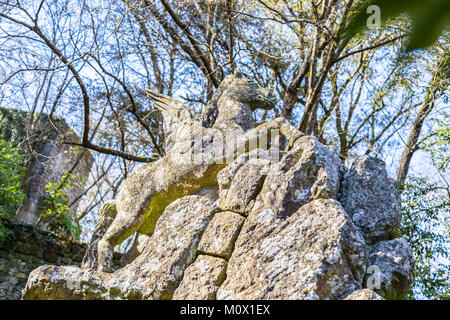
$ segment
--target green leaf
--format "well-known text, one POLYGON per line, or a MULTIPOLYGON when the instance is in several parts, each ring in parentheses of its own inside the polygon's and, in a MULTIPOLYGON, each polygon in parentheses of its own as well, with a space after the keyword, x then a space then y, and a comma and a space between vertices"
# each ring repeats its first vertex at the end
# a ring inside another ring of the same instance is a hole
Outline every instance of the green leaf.
POLYGON ((371 0, 369 1, 361 1, 355 10, 354 14, 351 18, 349 23, 342 36, 351 38, 363 30, 367 29, 367 22, 371 14, 366 11, 370 6, 375 5, 380 8, 381 18, 381 22, 385 22, 390 19, 399 17, 402 13, 408 15, 411 20, 411 31, 409 35, 406 50, 409 51, 421 48, 425 48, 433 44, 445 31, 450 29, 450 0, 371 0))

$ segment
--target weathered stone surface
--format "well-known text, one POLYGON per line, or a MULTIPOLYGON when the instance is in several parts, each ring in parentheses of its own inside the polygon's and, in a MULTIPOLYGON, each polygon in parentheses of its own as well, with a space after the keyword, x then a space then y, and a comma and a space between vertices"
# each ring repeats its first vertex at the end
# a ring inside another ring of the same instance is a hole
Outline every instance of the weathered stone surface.
MULTIPOLYGON (((398 298, 407 291, 412 281, 413 260, 411 250, 404 239, 379 242, 369 248, 361 232, 337 200, 333 199, 337 192, 340 172, 344 172, 334 150, 326 148, 312 137, 301 137, 278 163, 263 157, 254 158, 244 155, 228 166, 218 176, 221 201, 201 196, 190 196, 179 199, 168 206, 156 224, 155 233, 145 242, 143 252, 132 262, 111 274, 73 267, 60 267, 46 266, 36 269, 31 275, 24 293, 25 299, 274 299, 380 299, 371 290, 361 288, 371 288, 373 265, 379 269, 381 288, 373 290, 386 298, 398 298), (218 204, 225 203, 234 184, 234 197, 241 196, 241 208, 249 209, 248 203, 255 202, 247 216, 218 208, 218 204), (253 174, 257 168, 269 168, 267 173, 253 174), (258 195, 256 181, 265 181, 258 195), (297 191, 302 191, 302 197, 295 197, 297 191), (247 191, 239 192, 239 184, 247 191), (276 182, 277 188, 268 189, 276 182)), ((346 173, 347 179, 351 174, 351 170, 346 173)))
POLYGON ((335 148, 327 147, 320 143, 316 138, 309 136, 304 136, 299 138, 291 150, 282 158, 280 162, 272 166, 266 178, 260 195, 263 202, 257 205, 264 207, 270 207, 280 215, 289 215, 295 212, 301 206, 311 200, 318 199, 335 198, 337 194, 339 186, 339 169, 341 164, 337 152, 335 148))
POLYGON ((179 287, 176 290, 173 296, 173 300, 181 300, 185 299, 190 300, 212 300, 216 298, 216 293, 219 287, 225 278, 225 273, 227 264, 226 261, 220 258, 204 255, 200 255, 193 264, 188 267, 185 272, 179 287))
POLYGON ((356 226, 361 229, 368 243, 373 243, 380 240, 384 240, 388 239, 392 231, 396 229, 399 225, 401 220, 400 201, 397 191, 395 180, 389 178, 385 167, 385 163, 380 159, 368 156, 363 156, 355 161, 350 169, 345 176, 342 185, 340 201, 346 211, 351 217, 356 226))
POLYGON ((81 269, 75 266, 61 266, 43 265, 32 271, 29 276, 28 281, 24 290, 22 298, 26 300, 70 300, 93 299, 111 299, 118 298, 114 295, 108 293, 108 289, 103 285, 100 277, 91 269, 81 269))
POLYGON ((27 286, 24 290, 24 299, 81 299, 170 299, 182 278, 184 271, 194 260, 200 238, 210 220, 218 208, 207 197, 189 196, 177 200, 167 207, 156 226, 155 231, 143 253, 130 264, 110 274, 106 273, 96 272, 91 269, 81 269, 74 267, 61 267, 43 266, 33 271, 30 275, 27 286))
POLYGON ((269 152, 258 149, 249 154, 244 154, 240 156, 232 163, 220 171, 217 177, 219 185, 219 204, 221 208, 247 215, 251 210, 254 203, 254 200, 261 189, 264 181, 272 163, 269 152))
POLYGON ((165 156, 154 162, 147 163, 136 170, 121 184, 117 197, 117 215, 112 224, 98 243, 98 264, 100 271, 110 272, 113 247, 119 244, 135 232, 146 234, 152 233, 159 218, 168 204, 182 197, 194 194, 204 187, 217 185, 217 173, 224 168, 228 161, 232 161, 241 154, 256 149, 261 139, 267 141, 280 134, 285 134, 290 142, 296 140, 301 134, 283 118, 272 120, 255 128, 252 112, 260 108, 268 110, 275 106, 275 96, 266 89, 246 78, 236 69, 235 73, 226 77, 213 98, 217 103, 217 114, 209 114, 216 117, 206 128, 202 126, 203 122, 197 121, 191 117, 189 110, 178 100, 150 90, 146 90, 147 95, 153 102, 153 106, 163 114, 163 125, 167 150, 165 156))
POLYGON ((345 298, 344 300, 384 300, 382 297, 375 292, 369 289, 363 289, 355 291, 345 298))
POLYGON ((180 199, 168 206, 157 224, 157 229, 148 243, 146 250, 131 264, 123 269, 124 270, 122 274, 127 275, 132 274, 132 278, 137 286, 142 286, 143 290, 143 298, 148 299, 169 299, 172 295, 181 280, 184 270, 193 262, 201 236, 206 228, 209 222, 216 212, 217 208, 209 198, 197 196, 189 196, 180 199))
POLYGON ((238 214, 228 211, 216 213, 206 229, 199 244, 198 249, 201 252, 218 256, 229 258, 232 252, 234 245, 234 243, 244 222, 244 218, 238 214))
POLYGON ((413 281, 413 273, 415 262, 410 245, 404 238, 397 238, 392 240, 379 242, 370 248, 368 264, 367 263, 369 273, 365 275, 365 287, 376 285, 379 280, 380 288, 373 288, 377 293, 388 299, 400 299, 407 293, 413 281))
POLYGON ((337 201, 319 199, 305 205, 289 217, 280 217, 269 208, 253 211, 245 223, 237 241, 235 249, 229 262, 226 279, 217 294, 217 299, 339 299, 360 288, 367 258, 366 246, 362 237, 337 201))
POLYGON ((219 197, 219 189, 217 185, 213 186, 210 186, 204 187, 193 194, 194 195, 209 197, 211 200, 216 201, 219 197))

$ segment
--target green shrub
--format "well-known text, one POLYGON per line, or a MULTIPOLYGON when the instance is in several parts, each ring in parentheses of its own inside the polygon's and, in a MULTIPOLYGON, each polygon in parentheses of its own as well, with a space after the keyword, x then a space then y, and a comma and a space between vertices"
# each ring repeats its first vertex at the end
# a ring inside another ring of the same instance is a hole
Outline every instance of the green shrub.
POLYGON ((77 178, 75 175, 65 171, 58 181, 48 183, 46 186, 46 196, 44 200, 44 204, 47 209, 42 213, 40 218, 51 221, 51 222, 48 226, 48 230, 55 232, 61 236, 65 235, 77 240, 81 233, 81 228, 77 223, 72 220, 71 211, 69 200, 67 195, 67 191, 77 186, 78 180, 84 180, 81 178, 77 178))
POLYGON ((21 189, 21 182, 24 172, 23 164, 19 149, 10 145, 4 140, 0 139, 0 244, 4 241, 7 235, 7 231, 4 225, 4 221, 13 217, 20 205, 22 200, 24 199, 24 195, 21 189))

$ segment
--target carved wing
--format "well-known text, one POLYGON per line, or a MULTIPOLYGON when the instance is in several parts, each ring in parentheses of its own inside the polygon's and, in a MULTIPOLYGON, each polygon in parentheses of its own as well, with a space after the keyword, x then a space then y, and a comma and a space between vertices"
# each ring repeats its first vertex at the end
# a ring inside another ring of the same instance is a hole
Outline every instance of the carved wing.
POLYGON ((181 102, 173 98, 160 93, 158 93, 149 89, 145 89, 146 93, 149 98, 153 101, 153 105, 162 113, 163 117, 163 126, 165 138, 166 151, 170 150, 175 142, 177 133, 182 127, 189 126, 195 126, 194 121, 190 112, 181 102))

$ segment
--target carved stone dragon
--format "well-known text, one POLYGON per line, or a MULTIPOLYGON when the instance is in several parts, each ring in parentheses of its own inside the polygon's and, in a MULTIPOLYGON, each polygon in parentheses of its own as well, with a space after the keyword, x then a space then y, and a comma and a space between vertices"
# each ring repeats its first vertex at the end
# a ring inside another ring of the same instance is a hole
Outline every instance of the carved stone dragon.
POLYGON ((100 219, 83 262, 83 268, 96 268, 103 272, 112 272, 113 247, 118 245, 135 232, 146 235, 152 234, 157 220, 170 203, 184 196, 194 194, 203 188, 217 185, 216 175, 228 163, 243 153, 259 147, 256 141, 271 141, 275 132, 285 136, 291 146, 303 134, 281 117, 256 127, 252 114, 256 108, 271 109, 275 106, 275 98, 272 93, 242 76, 241 72, 237 71, 224 79, 199 120, 193 119, 188 109, 180 102, 170 97, 148 90, 147 94, 154 104, 162 113, 164 120, 166 155, 157 161, 144 165, 133 172, 121 185, 115 205, 116 209, 115 217, 111 219, 112 202, 107 202, 108 210, 100 210, 109 214, 109 219, 100 219))

